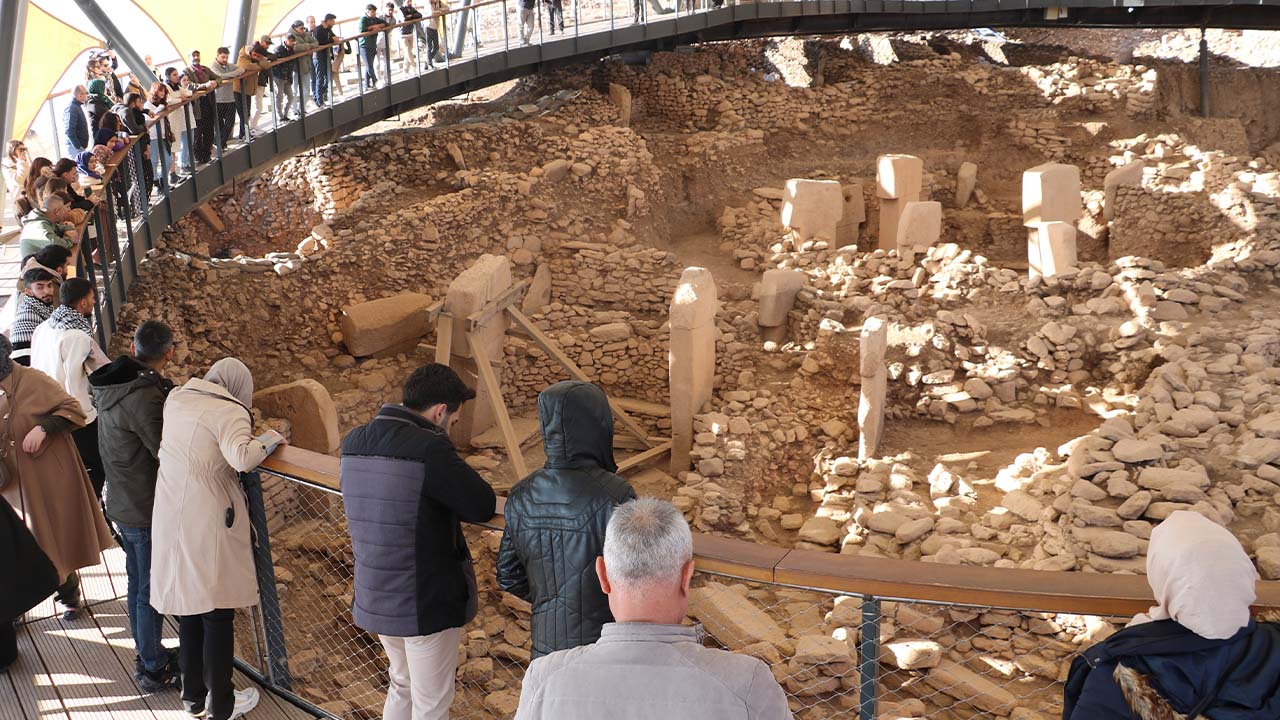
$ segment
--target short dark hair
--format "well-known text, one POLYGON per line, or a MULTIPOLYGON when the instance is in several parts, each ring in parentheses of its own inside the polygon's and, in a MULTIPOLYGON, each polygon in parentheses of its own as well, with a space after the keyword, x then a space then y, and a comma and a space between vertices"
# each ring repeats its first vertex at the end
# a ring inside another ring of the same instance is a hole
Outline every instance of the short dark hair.
POLYGON ((60 300, 62 305, 67 306, 72 306, 92 294, 94 288, 92 283, 85 279, 81 278, 71 278, 64 281, 60 288, 60 300))
POLYGON ((460 377, 448 366, 437 363, 431 363, 416 369, 406 382, 403 391, 403 404, 414 411, 422 411, 437 404, 445 404, 449 412, 456 412, 463 403, 476 397, 475 390, 466 386, 460 377))
POLYGON ((170 66, 164 70, 164 76, 167 78, 170 74, 178 72, 178 68, 170 66))
POLYGON ((366 12, 371 11, 375 11, 377 10, 377 6, 373 4, 368 4, 366 7, 366 12))
POLYGON ((143 94, 136 92, 128 92, 124 98, 124 103, 126 106, 130 106, 137 102, 143 101, 143 94))
POLYGON ((162 358, 167 350, 175 344, 172 330, 166 323, 156 320, 149 320, 140 324, 134 334, 133 342, 136 358, 145 363, 154 362, 162 358))
POLYGON ((230 48, 223 46, 225 47, 220 47, 216 49, 216 54, 230 54, 230 48))
POLYGON ((334 20, 338 19, 336 15, 332 13, 327 13, 324 17, 324 21, 334 20))
POLYGON ((69 171, 76 170, 77 168, 76 162, 70 158, 60 158, 52 167, 52 171, 56 177, 64 174, 69 171))
POLYGON ((70 259, 71 251, 67 248, 60 245, 52 244, 42 248, 33 255, 37 262, 46 267, 51 269, 60 267, 66 265, 70 259))
POLYGON ((22 274, 22 279, 25 284, 30 285, 37 282, 57 281, 56 276, 41 268, 31 268, 22 274))

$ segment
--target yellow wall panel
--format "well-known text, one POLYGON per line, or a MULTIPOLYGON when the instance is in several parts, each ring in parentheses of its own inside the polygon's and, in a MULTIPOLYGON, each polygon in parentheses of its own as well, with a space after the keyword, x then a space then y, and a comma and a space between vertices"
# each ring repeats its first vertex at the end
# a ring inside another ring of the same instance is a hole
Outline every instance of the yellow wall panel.
POLYGON ((14 109, 15 137, 24 137, 51 91, 70 65, 85 49, 102 46, 101 40, 83 33, 49 14, 33 3, 28 8, 19 68, 18 84, 14 109))

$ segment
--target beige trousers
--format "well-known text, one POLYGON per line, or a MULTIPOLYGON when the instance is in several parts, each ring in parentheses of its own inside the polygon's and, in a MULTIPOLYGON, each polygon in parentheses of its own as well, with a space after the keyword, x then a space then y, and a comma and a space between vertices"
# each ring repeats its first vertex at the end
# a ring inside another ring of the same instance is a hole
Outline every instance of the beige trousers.
POLYGON ((448 720, 455 692, 455 674, 462 628, 452 628, 429 636, 407 637, 379 636, 389 660, 389 686, 383 712, 383 720, 448 720))

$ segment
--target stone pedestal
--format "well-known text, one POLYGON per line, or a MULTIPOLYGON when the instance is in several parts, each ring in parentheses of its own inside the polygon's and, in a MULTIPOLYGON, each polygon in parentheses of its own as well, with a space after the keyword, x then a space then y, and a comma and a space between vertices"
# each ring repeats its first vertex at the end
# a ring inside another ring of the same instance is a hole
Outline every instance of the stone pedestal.
POLYGON ((865 459, 876 455, 883 427, 888 376, 885 360, 887 349, 887 326, 881 318, 872 317, 864 322, 860 336, 860 364, 861 388, 858 412, 859 438, 859 459, 865 459))
POLYGON ((1075 223, 1081 217, 1082 207, 1080 172, 1076 166, 1056 163, 1046 163, 1023 172, 1022 197, 1024 224, 1031 228, 1042 223, 1059 222, 1075 223))
POLYGON ((670 307, 670 338, 669 361, 672 435, 671 469, 673 473, 689 470, 693 437, 693 417, 711 397, 715 365, 715 344, 718 333, 715 322, 718 305, 716 284, 710 270, 690 266, 682 274, 670 307))
POLYGON ((1041 223, 1028 230, 1028 260, 1030 277, 1051 277, 1078 266, 1077 251, 1077 230, 1074 224, 1062 222, 1041 223))
POLYGON ((880 156, 877 161, 877 182, 876 195, 880 199, 879 212, 879 229, 878 248, 888 251, 897 248, 897 240, 900 217, 906 203, 918 201, 921 193, 923 170, 923 163, 920 158, 908 155, 897 155, 892 154, 880 156))
POLYGON ((911 201, 906 203, 901 212, 897 229, 896 246, 900 255, 905 257, 911 254, 924 252, 938 241, 941 232, 942 214, 941 203, 934 201, 911 201))
MULTIPOLYGON (((469 445, 473 437, 493 426, 495 421, 486 389, 480 385, 472 347, 466 329, 468 316, 480 310, 491 300, 495 299, 512 285, 510 262, 507 257, 485 254, 451 283, 446 294, 444 309, 450 315, 453 326, 450 365, 468 385, 476 389, 478 398, 465 404, 451 434, 455 443, 465 446, 469 445)), ((482 348, 496 375, 500 374, 506 328, 508 323, 506 312, 493 314, 474 334, 477 342, 482 348)))
POLYGON ((977 177, 977 165, 968 161, 962 163, 958 171, 957 178, 957 185, 955 197, 955 203, 958 208, 963 208, 967 206, 976 187, 977 177))
POLYGON ((773 328, 786 327, 787 315, 794 305, 797 294, 803 286, 806 276, 802 271, 791 269, 770 269, 763 274, 760 286, 758 316, 758 325, 762 328, 773 328))
POLYGON ((790 179, 786 182, 781 213, 781 223, 795 232, 802 241, 816 238, 832 241, 836 239, 838 225, 842 217, 845 200, 840 183, 829 180, 790 179))

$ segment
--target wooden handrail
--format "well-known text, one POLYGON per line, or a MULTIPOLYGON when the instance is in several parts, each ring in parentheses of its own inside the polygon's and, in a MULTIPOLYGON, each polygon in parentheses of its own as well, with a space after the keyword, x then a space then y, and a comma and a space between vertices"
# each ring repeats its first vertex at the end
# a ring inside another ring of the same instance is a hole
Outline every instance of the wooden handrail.
MULTIPOLYGON (((1056 572, 940 564, 789 549, 694 532, 695 565, 703 571, 765 582, 896 599, 1106 616, 1130 616, 1146 610, 1155 602, 1144 576, 1072 572, 1056 572)), ((280 448, 261 465, 261 470, 338 491, 338 458, 287 446, 280 448)), ((1258 582, 1255 612, 1280 611, 1280 582, 1258 582)), ((503 498, 499 498, 497 516, 488 525, 503 527, 503 498)))

